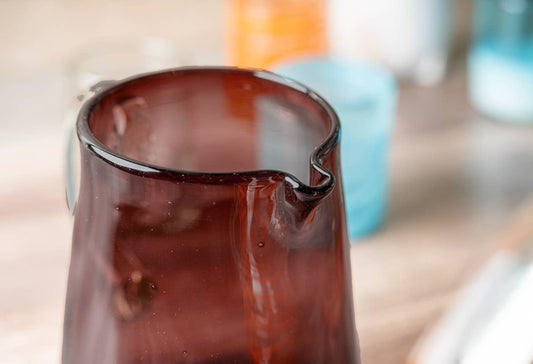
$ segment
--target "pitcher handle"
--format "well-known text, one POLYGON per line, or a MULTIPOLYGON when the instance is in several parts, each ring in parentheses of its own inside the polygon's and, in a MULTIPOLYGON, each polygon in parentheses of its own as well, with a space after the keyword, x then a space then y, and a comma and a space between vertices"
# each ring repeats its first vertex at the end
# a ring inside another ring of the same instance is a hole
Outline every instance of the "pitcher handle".
POLYGON ((65 150, 65 180, 66 198, 67 206, 71 215, 74 215, 74 213, 76 202, 77 187, 79 182, 79 178, 76 172, 75 163, 74 152, 77 145, 76 138, 77 135, 76 130, 76 122, 72 120, 71 115, 69 115, 67 130, 65 150))
MULTIPOLYGON (((80 108, 79 107, 71 109, 67 119, 67 130, 65 150, 65 180, 66 200, 67 206, 71 215, 74 215, 77 199, 77 195, 80 177, 76 170, 75 161, 75 149, 78 146, 77 139, 76 116, 80 108)), ((118 81, 114 80, 102 80, 93 85, 86 91, 77 97, 80 107, 82 102, 102 91, 113 86, 118 81)))

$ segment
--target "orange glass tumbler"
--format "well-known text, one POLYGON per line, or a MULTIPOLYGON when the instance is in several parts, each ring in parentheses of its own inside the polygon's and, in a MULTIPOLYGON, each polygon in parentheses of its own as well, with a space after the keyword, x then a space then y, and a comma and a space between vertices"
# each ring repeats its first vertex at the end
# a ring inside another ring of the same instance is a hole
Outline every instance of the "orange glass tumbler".
POLYGON ((267 68, 280 61, 299 56, 321 54, 326 52, 327 48, 326 19, 326 0, 232 0, 230 4, 229 25, 229 52, 232 64, 244 67, 267 68))

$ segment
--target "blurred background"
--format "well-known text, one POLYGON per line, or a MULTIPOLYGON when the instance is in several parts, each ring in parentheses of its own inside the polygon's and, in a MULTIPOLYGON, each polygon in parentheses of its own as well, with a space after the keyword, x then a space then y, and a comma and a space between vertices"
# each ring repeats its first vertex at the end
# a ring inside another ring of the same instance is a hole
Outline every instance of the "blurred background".
POLYGON ((90 86, 103 79, 123 77, 148 70, 187 65, 233 65, 271 69, 309 84, 334 104, 343 125, 343 169, 350 223, 366 219, 370 207, 363 207, 363 217, 356 215, 360 197, 349 197, 352 190, 368 191, 368 184, 383 186, 369 203, 379 207, 367 225, 350 229, 357 321, 364 363, 382 364, 405 363, 530 363, 533 358, 532 340, 522 345, 512 337, 533 337, 524 325, 533 327, 532 311, 513 309, 517 317, 506 319, 505 310, 533 300, 513 293, 496 301, 489 291, 533 291, 527 248, 533 228, 533 77, 533 3, 528 0, 214 0, 134 1, 0 0, 0 161, 4 171, 0 180, 0 276, 5 277, 0 295, 0 354, 6 363, 59 363, 62 325, 72 223, 65 199, 66 137, 80 103, 78 95, 86 95, 90 86), (391 78, 390 87, 376 89, 374 80, 352 85, 354 94, 370 98, 370 111, 344 110, 324 84, 339 69, 337 60, 348 63, 347 79, 383 75, 391 78), (385 141, 373 150, 372 135, 364 121, 370 118, 384 124, 385 141), (299 62, 319 59, 334 67, 334 71, 323 71, 320 65, 311 67, 312 80, 299 62), (494 269, 489 265, 502 250, 511 251, 512 259, 494 269), (361 168, 349 166, 351 152, 364 157, 361 168), (490 361, 478 354, 498 346, 490 361), (477 274, 477 292, 467 288, 477 274), (490 309, 480 308, 483 302, 497 302, 490 309), (473 311, 486 311, 486 316, 473 318, 473 311), (461 346, 449 338, 450 334, 462 340, 461 346), (517 322, 508 328, 498 322, 517 322), (363 145, 362 149, 351 149, 344 146, 363 145), (511 272, 514 289, 508 289, 511 272), (520 353, 509 360, 510 353, 520 353))

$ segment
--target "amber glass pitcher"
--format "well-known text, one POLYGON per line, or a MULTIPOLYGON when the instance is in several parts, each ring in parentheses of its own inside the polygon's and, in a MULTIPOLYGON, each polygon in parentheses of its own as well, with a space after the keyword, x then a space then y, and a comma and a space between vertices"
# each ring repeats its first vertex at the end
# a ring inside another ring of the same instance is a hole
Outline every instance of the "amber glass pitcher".
POLYGON ((76 122, 81 152, 81 184, 77 203, 66 307, 62 361, 67 364, 272 363, 359 363, 359 352, 353 317, 352 290, 339 157, 340 124, 329 104, 303 86, 267 72, 228 68, 182 68, 137 76, 108 85, 85 103, 76 122))

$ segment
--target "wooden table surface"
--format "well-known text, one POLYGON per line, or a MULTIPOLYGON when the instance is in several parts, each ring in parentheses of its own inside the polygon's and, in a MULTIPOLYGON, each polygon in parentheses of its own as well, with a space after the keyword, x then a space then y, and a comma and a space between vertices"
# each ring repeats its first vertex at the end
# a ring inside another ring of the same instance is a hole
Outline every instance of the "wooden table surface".
MULTIPOLYGON (((533 190, 533 129, 490 122, 473 113, 467 104, 464 70, 459 66, 441 86, 434 88, 403 86, 401 90, 398 121, 391 152, 391 192, 388 218, 382 229, 372 236, 353 244, 351 249, 358 325, 364 364, 401 364, 423 330, 435 322, 466 278, 476 271, 490 252, 494 233, 499 230, 511 211, 533 190)), ((61 159, 62 148, 61 107, 53 107, 44 90, 50 91, 51 76, 22 83, 3 80, 0 89, 0 99, 9 93, 11 102, 2 104, 0 120, 6 124, 20 122, 19 127, 1 131, 0 156, 3 172, 0 182, 0 275, 3 279, 0 304, 0 352, 5 363, 58 363, 60 355, 61 330, 72 221, 65 208, 61 159), (43 121, 39 126, 24 121, 28 119, 43 121)))

